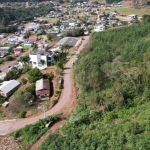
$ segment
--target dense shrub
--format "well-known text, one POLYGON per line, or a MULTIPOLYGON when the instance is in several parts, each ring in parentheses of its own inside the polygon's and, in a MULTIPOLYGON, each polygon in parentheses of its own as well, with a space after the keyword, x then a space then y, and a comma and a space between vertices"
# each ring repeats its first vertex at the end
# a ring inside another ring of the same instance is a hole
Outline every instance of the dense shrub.
POLYGON ((26 113, 27 112, 23 110, 19 112, 19 118, 25 118, 26 113))
POLYGON ((59 119, 59 116, 57 115, 53 115, 51 116, 46 117, 48 118, 42 119, 41 119, 36 123, 32 125, 28 125, 21 129, 15 132, 14 133, 13 135, 16 140, 19 140, 21 136, 23 140, 21 142, 23 145, 22 149, 23 148, 28 145, 37 141, 37 140, 49 129, 44 126, 51 121, 53 122, 53 123, 59 119))

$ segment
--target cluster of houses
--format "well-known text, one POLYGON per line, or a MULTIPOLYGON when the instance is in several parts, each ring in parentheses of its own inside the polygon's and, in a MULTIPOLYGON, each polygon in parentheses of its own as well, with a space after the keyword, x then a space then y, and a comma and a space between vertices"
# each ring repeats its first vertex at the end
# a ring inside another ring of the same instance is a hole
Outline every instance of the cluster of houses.
MULTIPOLYGON (((89 27, 93 32, 98 32, 105 31, 106 29, 114 26, 114 24, 119 26, 123 24, 119 21, 117 12, 111 12, 107 11, 109 8, 104 5, 106 4, 95 3, 79 2, 72 5, 67 6, 55 5, 54 3, 54 10, 49 12, 45 18, 36 18, 35 16, 34 22, 30 22, 23 25, 18 25, 18 34, 15 34, 7 36, 6 34, 0 34, 0 38, 3 39, 3 43, 1 43, 0 52, 0 58, 5 57, 9 53, 12 48, 11 45, 17 45, 13 49, 15 55, 20 55, 24 50, 28 50, 30 48, 34 45, 37 45, 36 51, 33 51, 28 54, 33 68, 37 68, 41 70, 46 68, 54 62, 54 57, 55 51, 61 51, 61 46, 65 44, 69 45, 72 47, 78 46, 81 42, 81 38, 71 37, 64 37, 53 46, 54 47, 48 48, 48 44, 47 44, 39 38, 38 34, 44 29, 46 33, 55 33, 58 37, 62 34, 67 31, 73 30, 77 28, 81 28, 84 29, 85 33, 87 32, 89 27), (57 18, 57 23, 49 23, 45 20, 50 18, 57 18), (32 34, 29 38, 25 38, 25 34, 29 32, 32 34), (6 44, 11 46, 3 46, 6 44)), ((5 97, 9 97, 21 84, 18 80, 11 80, 9 81, 3 81, 0 85, 0 95, 5 97)), ((50 85, 49 80, 45 79, 41 79, 36 82, 36 86, 35 90, 38 97, 46 96, 50 96, 50 85)), ((110 6, 111 7, 122 7, 122 3, 110 6)), ((0 79, 3 80, 5 76, 0 74, 0 79)), ((136 17, 132 15, 130 16, 133 20, 136 17)), ((24 7, 29 7, 27 2, 24 7)), ((22 67, 24 65, 19 65, 22 67)), ((11 68, 7 69, 10 70, 11 68)), ((6 76, 6 71, 5 74, 6 76)))
MULTIPOLYGON (((63 38, 59 41, 55 45, 53 48, 47 51, 45 51, 45 49, 38 48, 36 52, 33 52, 29 53, 30 61, 32 63, 32 67, 35 68, 37 68, 41 70, 47 68, 52 62, 53 64, 54 58, 54 53, 56 50, 57 48, 57 51, 60 50, 62 45, 67 44, 71 46, 77 46, 80 44, 81 40, 81 39, 76 38, 72 37, 66 37, 64 38, 63 38)), ((19 81, 15 80, 10 80, 8 81, 4 81, 1 83, 0 84, 0 95, 4 97, 8 97, 19 87, 20 83, 19 81)), ((36 89, 35 87, 36 94, 38 97, 42 97, 49 96, 50 92, 50 85, 49 80, 45 79, 41 79, 37 81, 36 82, 36 89)), ((17 46, 19 47, 14 48, 14 52, 18 54, 20 54, 16 52, 20 51, 19 52, 23 49, 21 46, 17 46)), ((29 37, 29 41, 30 40, 35 42, 39 40, 35 37, 29 37)), ((17 68, 21 65, 19 63, 17 67, 16 65, 13 66, 17 68)), ((11 67, 7 69, 10 70, 14 67, 11 67)), ((6 48, 9 50, 10 47, 6 48)), ((21 66, 23 67, 22 63, 21 66)))
MULTIPOLYGON (((15 80, 11 80, 7 81, 3 81, 1 84, 0 82, 0 95, 4 97, 9 97, 11 95, 17 90, 21 83, 19 81, 15 80)), ((36 85, 34 86, 36 86, 35 90, 36 92, 36 96, 41 97, 49 97, 50 95, 50 84, 49 79, 42 79, 44 78, 41 79, 36 81, 36 85)))

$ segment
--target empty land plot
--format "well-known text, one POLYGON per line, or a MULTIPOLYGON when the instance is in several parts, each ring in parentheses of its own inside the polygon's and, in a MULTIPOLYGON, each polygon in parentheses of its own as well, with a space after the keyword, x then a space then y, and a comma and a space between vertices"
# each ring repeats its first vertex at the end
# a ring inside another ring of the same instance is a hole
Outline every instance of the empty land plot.
POLYGON ((145 14, 150 14, 150 7, 146 7, 146 8, 137 9, 133 8, 113 8, 109 10, 112 11, 116 11, 121 14, 126 15, 135 14, 141 17, 142 16, 145 14))

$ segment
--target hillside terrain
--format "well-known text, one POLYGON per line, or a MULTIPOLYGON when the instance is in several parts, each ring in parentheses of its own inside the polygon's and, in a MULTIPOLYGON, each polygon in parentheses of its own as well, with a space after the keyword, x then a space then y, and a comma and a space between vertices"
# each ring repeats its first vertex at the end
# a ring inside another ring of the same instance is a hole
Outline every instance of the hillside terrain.
POLYGON ((149 0, 124 0, 124 5, 127 7, 133 7, 137 8, 142 7, 148 5, 149 0))
POLYGON ((140 23, 132 26, 106 31, 107 32, 96 33, 92 34, 91 38, 89 43, 80 56, 74 67, 74 72, 76 80, 79 84, 80 90, 80 97, 78 101, 78 107, 71 112, 72 116, 68 119, 68 123, 61 128, 61 132, 64 136, 58 134, 50 134, 46 141, 41 145, 40 150, 53 150, 62 149, 68 150, 73 149, 84 150, 100 150, 104 149, 115 150, 115 149, 132 150, 150 149, 149 141, 150 137, 149 117, 150 113, 149 109, 150 105, 150 95, 149 88, 150 78, 149 80, 150 72, 150 30, 149 32, 150 24, 146 23, 140 23))

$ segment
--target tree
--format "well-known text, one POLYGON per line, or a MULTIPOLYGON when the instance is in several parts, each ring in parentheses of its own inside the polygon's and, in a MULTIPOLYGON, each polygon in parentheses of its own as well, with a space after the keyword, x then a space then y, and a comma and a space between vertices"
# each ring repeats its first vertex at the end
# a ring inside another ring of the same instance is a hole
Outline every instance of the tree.
POLYGON ((35 84, 33 82, 31 85, 27 87, 25 91, 31 93, 32 95, 36 95, 35 90, 35 84))
POLYGON ((30 35, 30 32, 26 32, 24 36, 25 39, 28 39, 30 35))
POLYGON ((44 29, 41 29, 41 35, 46 35, 46 33, 44 29))
POLYGON ((28 63, 30 59, 29 55, 24 56, 20 57, 19 61, 23 62, 24 63, 28 63))
POLYGON ((21 69, 19 70, 15 67, 13 67, 6 75, 4 79, 5 80, 11 80, 16 79, 21 75, 22 71, 21 69))
POLYGON ((10 61, 14 60, 14 57, 10 56, 7 56, 6 59, 6 61, 10 61))
POLYGON ((150 22, 150 15, 145 14, 145 15, 142 16, 144 22, 150 22))
POLYGON ((65 44, 61 46, 62 54, 65 49, 65 54, 67 49, 69 52, 69 49, 73 46, 66 44, 65 44))
POLYGON ((45 64, 45 60, 42 60, 41 58, 40 62, 43 66, 45 64))
POLYGON ((27 110, 29 106, 30 107, 32 104, 33 106, 33 103, 35 99, 35 98, 31 93, 27 92, 21 92, 23 91, 19 92, 19 91, 14 95, 14 99, 10 102, 10 104, 8 108, 11 112, 16 113, 17 113, 23 110, 27 110))
POLYGON ((83 36, 84 34, 84 30, 80 28, 76 28, 78 29, 75 29, 71 31, 67 31, 64 35, 66 36, 70 36, 74 37, 83 36))
POLYGON ((33 47, 33 51, 37 50, 37 44, 34 44, 33 47))
POLYGON ((42 74, 38 68, 33 68, 35 69, 31 69, 28 73, 28 78, 30 83, 33 83, 41 78, 42 78, 42 74))
POLYGON ((48 33, 47 35, 47 39, 51 41, 52 41, 57 37, 55 33, 48 33))
POLYGON ((59 61, 57 62, 56 63, 56 67, 62 69, 63 69, 63 63, 59 61))

